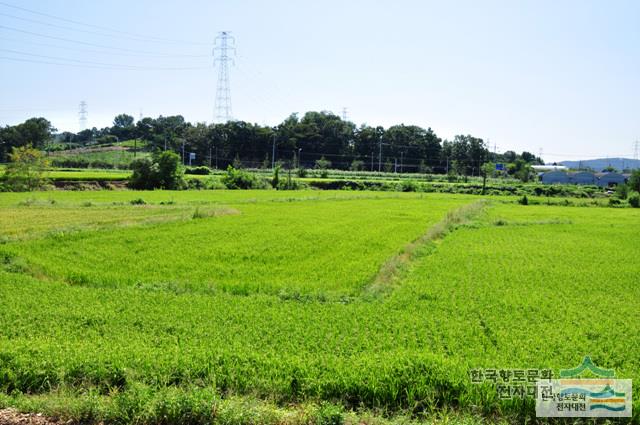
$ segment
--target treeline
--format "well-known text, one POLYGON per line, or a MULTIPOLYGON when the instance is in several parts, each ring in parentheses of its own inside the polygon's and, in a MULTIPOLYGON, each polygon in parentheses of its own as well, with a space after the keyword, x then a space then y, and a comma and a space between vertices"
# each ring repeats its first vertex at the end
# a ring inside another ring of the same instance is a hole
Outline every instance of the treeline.
POLYGON ((122 114, 115 117, 113 126, 100 129, 93 128, 77 133, 64 132, 54 135, 55 130, 45 118, 33 118, 20 125, 0 129, 0 160, 5 161, 12 147, 30 144, 39 149, 55 146, 77 147, 100 144, 109 144, 132 139, 144 140, 148 149, 154 151, 172 150, 179 154, 183 163, 223 168, 229 165, 257 168, 270 168, 276 163, 286 168, 329 168, 358 171, 372 171, 480 175, 482 164, 489 162, 502 162, 513 165, 508 168, 513 174, 533 163, 543 163, 534 155, 525 151, 519 154, 510 151, 499 154, 493 153, 482 139, 469 135, 459 135, 450 140, 443 140, 430 128, 402 124, 384 128, 380 126, 374 127, 365 124, 358 126, 330 112, 308 112, 301 117, 294 113, 277 126, 271 127, 240 121, 232 121, 222 124, 188 123, 181 115, 135 120, 131 115, 122 114))

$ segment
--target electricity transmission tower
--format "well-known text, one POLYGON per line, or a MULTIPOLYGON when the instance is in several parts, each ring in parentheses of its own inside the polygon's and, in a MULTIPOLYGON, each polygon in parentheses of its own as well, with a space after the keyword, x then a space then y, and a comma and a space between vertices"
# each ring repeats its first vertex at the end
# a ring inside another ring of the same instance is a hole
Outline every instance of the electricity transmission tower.
POLYGON ((344 122, 348 121, 348 109, 347 107, 343 107, 342 112, 342 117, 341 117, 344 122))
POLYGON ((639 158, 640 147, 640 143, 639 141, 635 141, 634 146, 634 159, 637 161, 639 158))
POLYGON ((87 122, 88 110, 86 101, 81 101, 79 107, 79 129, 80 131, 84 131, 87 127, 87 122))
POLYGON ((218 77, 215 104, 215 120, 219 122, 226 122, 232 119, 231 93, 230 89, 229 72, 229 63, 236 64, 230 55, 231 51, 235 57, 235 40, 230 31, 221 31, 215 40, 215 45, 212 52, 214 59, 214 66, 218 66, 218 77))

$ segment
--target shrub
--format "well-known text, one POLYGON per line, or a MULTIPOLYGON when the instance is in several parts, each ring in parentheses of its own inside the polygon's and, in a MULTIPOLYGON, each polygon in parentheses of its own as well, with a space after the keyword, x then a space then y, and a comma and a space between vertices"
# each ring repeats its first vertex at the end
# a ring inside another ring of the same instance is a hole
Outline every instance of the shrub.
POLYGON ((229 164, 225 175, 220 179, 227 189, 260 189, 265 187, 265 184, 254 175, 246 171, 237 169, 230 165, 229 164))
POLYGON ((636 208, 640 208, 640 193, 636 192, 633 192, 628 198, 628 202, 631 207, 636 208))
POLYGON ((165 151, 155 157, 151 160, 144 158, 133 161, 131 165, 133 172, 129 182, 129 186, 134 189, 151 189, 158 188, 174 190, 184 188, 185 184, 183 177, 183 169, 180 163, 180 158, 175 152, 165 151))
POLYGON ((521 205, 528 205, 529 203, 528 197, 525 195, 517 201, 521 205))
POLYGON ((635 169, 634 171, 633 169, 631 176, 630 176, 628 184, 631 189, 636 192, 640 192, 640 169, 635 169))
POLYGON ((208 175, 212 172, 211 171, 208 167, 204 166, 201 166, 197 167, 189 167, 185 170, 185 174, 200 175, 208 175))
POLYGON ((130 201, 130 204, 133 205, 146 205, 146 203, 143 198, 138 198, 130 201))
POLYGON ((273 188, 277 189, 279 188, 280 180, 279 176, 280 170, 281 169, 280 165, 278 165, 274 168, 274 172, 271 184, 273 188))
POLYGON ((157 177, 157 166, 150 160, 146 158, 142 158, 133 161, 131 165, 133 171, 129 181, 129 187, 140 190, 147 190, 152 189, 158 186, 157 177))
POLYGON ((183 177, 184 172, 179 155, 174 152, 168 151, 164 151, 153 160, 157 163, 158 169, 158 173, 157 178, 159 183, 159 187, 165 189, 179 189, 184 184, 183 177))
POLYGON ((315 168, 318 169, 322 170, 326 170, 331 167, 332 163, 323 156, 322 155, 321 159, 315 161, 315 168))
POLYGON ((47 181, 44 175, 45 170, 48 165, 47 161, 42 152, 28 145, 17 148, 15 146, 9 156, 11 162, 7 165, 3 178, 3 189, 11 191, 27 191, 40 190, 46 185, 47 181))
POLYGON ((628 186, 625 184, 616 185, 615 196, 622 200, 627 199, 629 191, 628 186))
POLYGON ((406 180, 400 183, 400 190, 403 192, 414 192, 418 191, 418 185, 415 181, 411 180, 406 180))

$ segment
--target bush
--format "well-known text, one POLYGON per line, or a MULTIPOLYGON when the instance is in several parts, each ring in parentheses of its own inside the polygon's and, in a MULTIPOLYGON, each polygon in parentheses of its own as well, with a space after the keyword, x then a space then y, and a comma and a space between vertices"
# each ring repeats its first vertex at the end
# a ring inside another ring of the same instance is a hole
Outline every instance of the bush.
POLYGON ((322 170, 326 170, 331 167, 332 163, 323 156, 322 155, 321 159, 315 161, 315 168, 318 169, 322 170))
POLYGON ((157 177, 157 167, 152 161, 146 158, 142 158, 133 161, 131 165, 133 171, 129 181, 129 187, 140 190, 150 190, 158 186, 157 177))
POLYGON ((627 185, 625 184, 616 185, 615 196, 622 200, 627 199, 629 190, 627 185))
POLYGON ((281 169, 280 165, 278 165, 274 168, 274 172, 271 184, 273 188, 278 189, 279 187, 280 181, 279 174, 281 169))
POLYGON ((400 190, 403 192, 414 192, 418 191, 418 185, 415 181, 411 180, 406 180, 400 183, 400 190))
POLYGON ((160 188, 174 190, 179 189, 184 185, 183 176, 184 173, 179 154, 169 151, 164 151, 153 160, 157 165, 157 178, 160 188))
POLYGON ((227 189, 260 189, 265 188, 265 184, 254 175, 246 171, 237 169, 230 165, 229 164, 226 174, 220 179, 227 189))
POLYGON ((517 201, 521 205, 528 205, 529 203, 528 197, 525 195, 517 201))
POLYGON ((158 188, 174 190, 184 188, 183 171, 180 161, 180 157, 175 152, 165 151, 155 157, 151 160, 144 158, 133 161, 131 165, 133 172, 129 180, 129 186, 134 189, 147 190, 158 188))
POLYGON ((198 175, 208 175, 212 172, 211 171, 208 167, 204 166, 199 166, 201 167, 189 167, 185 170, 185 174, 198 175))
POLYGON ((636 208, 640 208, 640 193, 636 192, 633 192, 628 198, 628 202, 631 207, 636 208))
POLYGON ((632 190, 636 192, 640 192, 640 169, 636 169, 634 170, 633 170, 628 182, 628 184, 631 189, 632 190))
POLYGON ((9 155, 11 161, 7 166, 1 180, 3 190, 14 191, 18 192, 40 190, 44 188, 47 182, 44 173, 48 163, 42 152, 29 146, 18 147, 14 147, 9 155))

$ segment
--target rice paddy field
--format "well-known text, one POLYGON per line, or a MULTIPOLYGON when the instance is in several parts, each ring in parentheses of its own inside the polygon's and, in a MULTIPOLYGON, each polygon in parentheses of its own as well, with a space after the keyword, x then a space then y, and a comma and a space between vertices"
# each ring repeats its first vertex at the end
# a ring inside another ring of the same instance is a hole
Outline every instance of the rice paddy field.
POLYGON ((534 401, 529 398, 500 399, 494 385, 472 383, 472 369, 558 369, 575 367, 588 354, 599 367, 615 369, 617 377, 634 379, 634 423, 639 423, 640 341, 640 211, 627 208, 519 204, 510 197, 483 198, 464 195, 378 192, 268 191, 127 191, 0 193, 0 407, 14 407, 87 423, 467 423, 535 421, 534 401))

